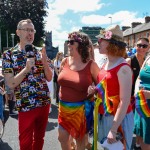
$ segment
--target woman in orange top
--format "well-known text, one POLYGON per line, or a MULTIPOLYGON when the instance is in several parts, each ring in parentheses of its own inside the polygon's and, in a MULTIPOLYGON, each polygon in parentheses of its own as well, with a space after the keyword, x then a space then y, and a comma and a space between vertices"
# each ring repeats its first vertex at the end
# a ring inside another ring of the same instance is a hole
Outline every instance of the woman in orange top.
POLYGON ((93 102, 91 102, 87 96, 87 90, 89 86, 90 85, 94 82, 96 85, 97 81, 97 77, 99 70, 99 68, 95 62, 91 59, 90 58, 89 49, 91 45, 91 41, 87 35, 81 32, 73 32, 69 34, 68 39, 68 47, 69 57, 63 59, 62 63, 61 64, 60 73, 58 77, 58 82, 60 85, 60 90, 59 94, 60 98, 59 109, 59 113, 58 117, 59 127, 58 131, 59 135, 58 139, 60 140, 62 150, 70 150, 70 146, 71 146, 69 138, 70 134, 76 141, 76 149, 79 150, 84 150, 85 148, 85 135, 89 130, 91 126, 91 122, 93 121, 91 115, 93 114, 92 109, 93 105, 92 107, 93 102))

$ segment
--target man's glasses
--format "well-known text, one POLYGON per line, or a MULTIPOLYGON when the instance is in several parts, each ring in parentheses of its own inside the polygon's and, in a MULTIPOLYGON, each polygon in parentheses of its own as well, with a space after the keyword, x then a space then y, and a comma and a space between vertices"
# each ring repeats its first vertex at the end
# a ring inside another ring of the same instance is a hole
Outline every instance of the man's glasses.
POLYGON ((74 40, 67 40, 67 42, 66 40, 67 44, 73 45, 75 43, 73 42, 77 42, 74 40))
POLYGON ((36 33, 36 30, 27 28, 22 28, 18 30, 22 30, 26 32, 36 33))
POLYGON ((148 47, 148 45, 144 44, 137 44, 137 47, 140 48, 144 48, 144 49, 148 47))

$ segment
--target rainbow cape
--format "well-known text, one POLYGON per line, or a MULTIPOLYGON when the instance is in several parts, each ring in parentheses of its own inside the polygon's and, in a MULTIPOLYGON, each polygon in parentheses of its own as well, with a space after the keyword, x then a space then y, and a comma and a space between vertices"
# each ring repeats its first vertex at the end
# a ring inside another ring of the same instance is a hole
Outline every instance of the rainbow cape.
POLYGON ((135 96, 135 106, 136 110, 141 117, 145 118, 146 117, 150 117, 150 109, 148 105, 147 100, 146 100, 142 90, 140 90, 135 96))

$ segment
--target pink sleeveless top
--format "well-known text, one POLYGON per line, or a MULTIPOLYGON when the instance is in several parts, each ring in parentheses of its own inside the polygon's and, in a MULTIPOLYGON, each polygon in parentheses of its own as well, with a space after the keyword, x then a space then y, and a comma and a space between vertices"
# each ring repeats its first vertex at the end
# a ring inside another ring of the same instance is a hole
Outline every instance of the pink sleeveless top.
POLYGON ((87 92, 89 85, 91 85, 93 81, 92 80, 92 76, 90 70, 91 62, 92 64, 93 60, 90 60, 85 67, 85 68, 79 71, 74 71, 69 68, 68 58, 67 58, 64 66, 58 77, 58 82, 60 86, 60 88, 59 95, 61 100, 69 102, 78 102, 87 99, 87 92))

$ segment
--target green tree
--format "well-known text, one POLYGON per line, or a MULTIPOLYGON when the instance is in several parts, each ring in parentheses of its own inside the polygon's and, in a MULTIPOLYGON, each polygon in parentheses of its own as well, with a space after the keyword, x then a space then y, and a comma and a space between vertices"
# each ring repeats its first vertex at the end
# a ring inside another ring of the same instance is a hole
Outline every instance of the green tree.
MULTIPOLYGON (((9 44, 11 47, 12 43, 10 33, 16 33, 16 28, 19 21, 23 19, 27 19, 28 18, 32 20, 35 26, 36 31, 35 37, 34 44, 40 46, 41 41, 43 36, 44 36, 44 29, 45 25, 44 21, 44 17, 47 16, 47 12, 46 12, 45 8, 48 8, 48 4, 47 4, 46 0, 0 0, 0 27, 3 32, 2 33, 2 46, 5 47, 6 45, 6 41, 5 39, 3 43, 3 38, 6 39, 6 32, 7 30, 9 34, 9 44), (5 33, 3 33, 4 31, 5 33)), ((17 35, 16 37, 15 35, 15 43, 17 43, 18 39, 17 35)))

